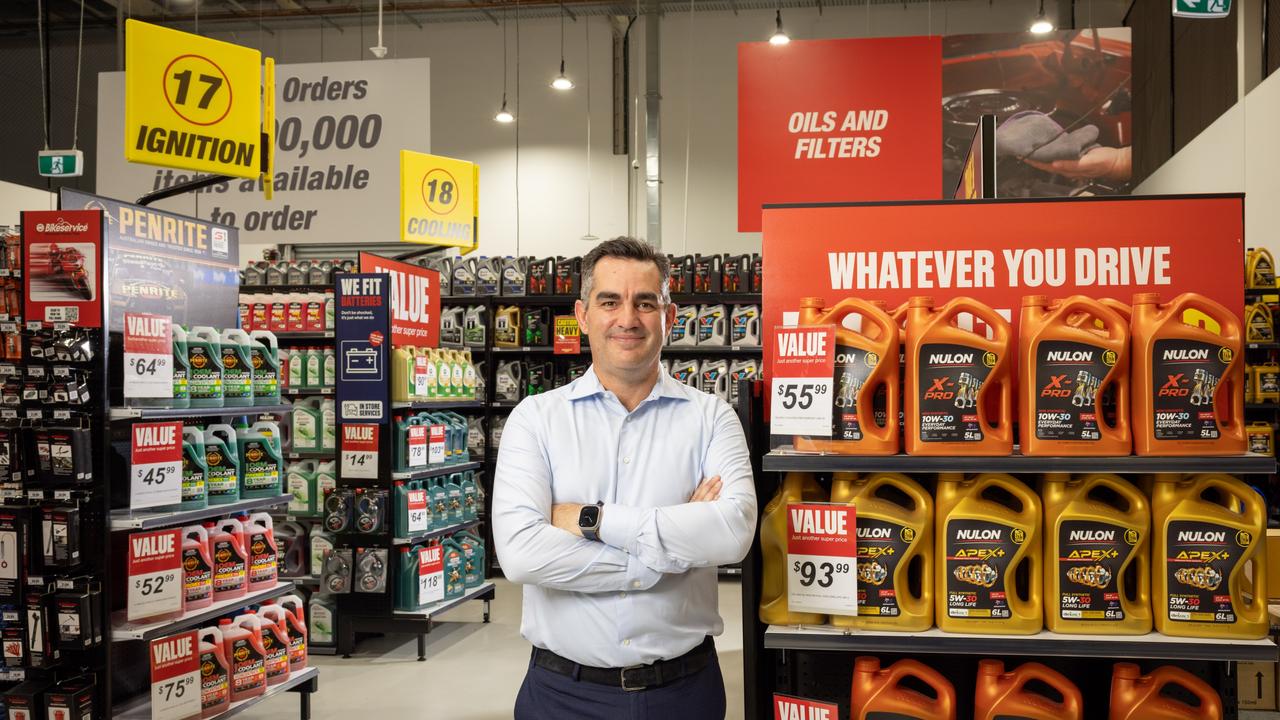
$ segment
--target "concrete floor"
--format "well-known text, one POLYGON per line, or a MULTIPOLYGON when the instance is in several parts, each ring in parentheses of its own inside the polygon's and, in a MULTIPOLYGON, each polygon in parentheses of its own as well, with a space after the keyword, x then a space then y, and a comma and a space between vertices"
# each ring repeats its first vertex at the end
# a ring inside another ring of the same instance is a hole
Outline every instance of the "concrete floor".
MULTIPOLYGON (((351 720, 373 710, 379 719, 436 717, 454 720, 503 720, 511 718, 514 701, 527 666, 530 648, 519 633, 521 608, 519 588, 499 579, 490 624, 481 623, 483 603, 468 603, 444 616, 444 622, 427 637, 427 661, 416 662, 416 637, 396 636, 364 640, 353 658, 312 656, 311 663, 320 668, 319 690, 312 698, 312 720, 351 720), (423 698, 430 698, 429 706, 423 707, 423 698)), ((743 697, 741 589, 737 579, 720 582, 720 610, 726 630, 716 643, 725 679, 729 719, 743 718, 743 697)), ((261 703, 240 716, 257 720, 298 720, 298 696, 288 693, 261 703)))

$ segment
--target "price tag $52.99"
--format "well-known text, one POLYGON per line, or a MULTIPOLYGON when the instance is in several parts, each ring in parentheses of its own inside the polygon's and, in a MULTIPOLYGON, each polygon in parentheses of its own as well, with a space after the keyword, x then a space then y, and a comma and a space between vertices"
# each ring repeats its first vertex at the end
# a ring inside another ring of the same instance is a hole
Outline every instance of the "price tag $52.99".
POLYGON ((179 613, 184 609, 184 597, 181 543, 181 530, 174 529, 131 534, 128 543, 127 618, 132 621, 179 613))

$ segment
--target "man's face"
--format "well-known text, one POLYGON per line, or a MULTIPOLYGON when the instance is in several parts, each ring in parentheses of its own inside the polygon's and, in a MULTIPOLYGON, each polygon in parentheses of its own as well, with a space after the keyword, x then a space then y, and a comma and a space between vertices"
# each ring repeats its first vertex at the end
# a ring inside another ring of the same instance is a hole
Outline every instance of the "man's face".
POLYGON ((593 362, 603 371, 613 373, 632 373, 656 366, 669 327, 674 319, 675 307, 669 303, 663 305, 660 273, 653 262, 607 257, 595 263, 591 294, 586 305, 580 299, 576 305, 576 314, 582 330, 589 337, 593 362))

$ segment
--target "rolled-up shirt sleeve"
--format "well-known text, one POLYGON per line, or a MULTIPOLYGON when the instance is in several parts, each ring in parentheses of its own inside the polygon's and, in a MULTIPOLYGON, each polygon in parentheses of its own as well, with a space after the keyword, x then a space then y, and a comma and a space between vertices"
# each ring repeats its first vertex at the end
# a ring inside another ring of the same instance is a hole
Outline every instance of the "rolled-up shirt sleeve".
POLYGON ((512 412, 504 428, 496 466, 493 495, 493 533, 497 555, 506 578, 513 582, 558 590, 582 592, 612 592, 650 588, 662 577, 661 573, 620 547, 587 540, 550 524, 553 500, 551 467, 531 403, 524 403, 512 412))
POLYGON ((600 536, 604 543, 639 559, 648 568, 663 573, 682 573, 692 568, 731 564, 743 559, 750 547, 756 527, 757 507, 750 456, 740 421, 727 404, 718 402, 711 439, 702 469, 703 478, 721 476, 722 488, 718 499, 710 502, 694 502, 654 508, 646 508, 607 503, 603 508, 600 536))

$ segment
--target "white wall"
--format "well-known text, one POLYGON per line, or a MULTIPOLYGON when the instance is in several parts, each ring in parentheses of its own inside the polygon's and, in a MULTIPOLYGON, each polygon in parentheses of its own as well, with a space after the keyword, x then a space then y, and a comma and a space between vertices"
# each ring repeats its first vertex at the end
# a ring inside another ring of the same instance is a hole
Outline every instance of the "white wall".
MULTIPOLYGON (((591 233, 604 237, 628 232, 628 159, 612 155, 611 32, 607 18, 582 16, 566 23, 566 68, 579 87, 563 95, 547 87, 558 65, 560 23, 555 18, 520 22, 519 91, 519 183, 516 179, 516 128, 492 122, 502 94, 502 29, 487 22, 427 24, 420 30, 398 14, 387 14, 385 40, 390 57, 431 57, 432 148, 435 153, 474 160, 481 166, 481 239, 485 254, 579 254, 589 247, 579 239, 587 232, 586 109, 587 32, 589 28, 592 130, 591 233)), ((773 28, 773 11, 698 12, 690 23, 688 12, 668 12, 661 26, 663 247, 672 252, 751 252, 760 249, 759 234, 737 234, 737 43, 767 39, 773 28), (685 155, 689 158, 686 204, 685 155)), ((848 6, 784 10, 784 23, 795 39, 1019 31, 1027 27, 1038 6, 1029 0, 957 0, 950 2, 877 3, 848 6)), ((330 28, 276 29, 274 36, 255 32, 213 33, 217 38, 259 47, 282 63, 371 59, 372 34, 350 26, 342 33, 330 28)), ((1102 27, 1119 25, 1127 3, 1122 0, 1096 0, 1077 4, 1078 25, 1088 26, 1092 5, 1093 24, 1102 27)), ((644 21, 639 20, 632 31, 632 92, 644 92, 644 21)), ((509 101, 514 109, 517 101, 515 22, 509 28, 509 101)), ((645 236, 643 178, 635 171, 634 231, 645 236)))
POLYGON ((1248 247, 1268 247, 1273 254, 1280 254, 1280 206, 1275 200, 1280 194, 1280 139, 1275 130, 1280 126, 1280 72, 1265 80, 1184 147, 1134 190, 1134 194, 1245 192, 1245 240, 1248 247))
POLYGON ((28 210, 57 209, 56 195, 46 190, 28 187, 0 180, 0 225, 18 225, 21 211, 28 210))

